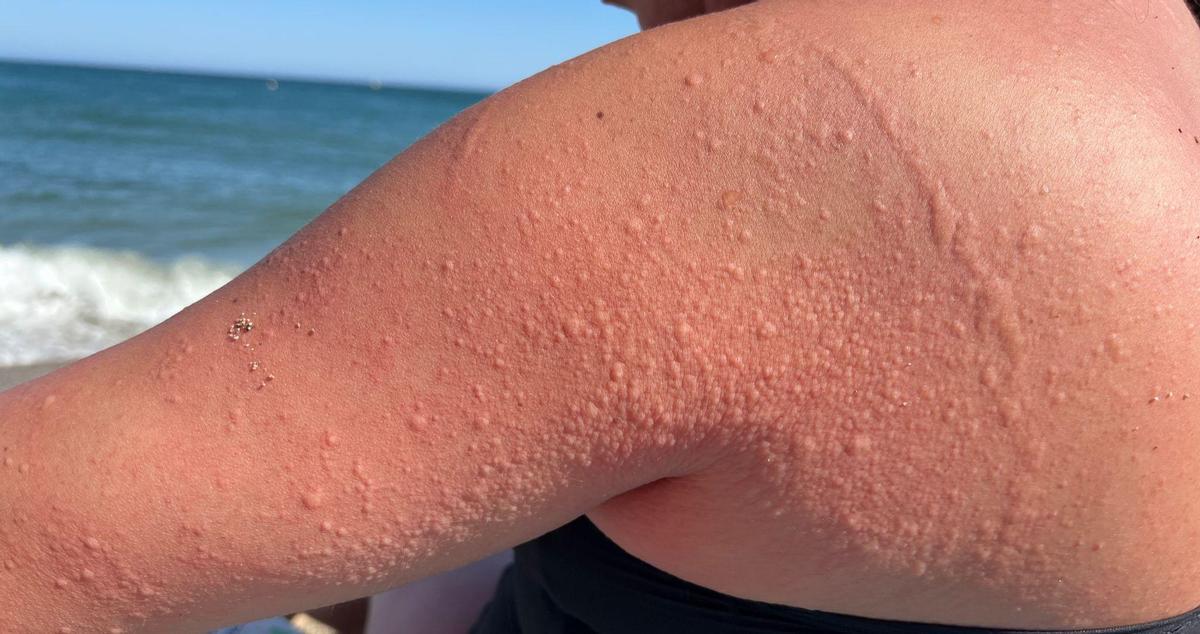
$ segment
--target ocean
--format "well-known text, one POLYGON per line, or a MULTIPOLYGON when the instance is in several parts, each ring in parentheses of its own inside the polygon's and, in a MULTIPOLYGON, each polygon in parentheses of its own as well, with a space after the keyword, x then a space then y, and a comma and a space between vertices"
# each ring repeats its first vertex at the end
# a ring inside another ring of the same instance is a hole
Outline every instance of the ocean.
POLYGON ((145 330, 232 279, 405 147, 487 94, 374 86, 241 78, 0 62, 0 368, 62 362, 90 354, 145 330))

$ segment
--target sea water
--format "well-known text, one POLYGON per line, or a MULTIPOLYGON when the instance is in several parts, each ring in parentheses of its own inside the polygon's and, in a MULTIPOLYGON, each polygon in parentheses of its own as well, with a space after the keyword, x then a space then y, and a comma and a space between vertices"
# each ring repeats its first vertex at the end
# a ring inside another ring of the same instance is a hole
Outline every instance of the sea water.
POLYGON ((159 322, 228 281, 273 248, 406 146, 487 94, 422 89, 194 75, 0 62, 0 368, 72 360, 118 342, 159 322))

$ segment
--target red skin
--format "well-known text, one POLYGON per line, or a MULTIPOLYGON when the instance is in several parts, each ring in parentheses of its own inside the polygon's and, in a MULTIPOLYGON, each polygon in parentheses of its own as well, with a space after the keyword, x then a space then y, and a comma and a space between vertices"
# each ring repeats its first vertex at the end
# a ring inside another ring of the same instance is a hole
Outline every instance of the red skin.
POLYGON ((367 594, 462 564, 525 540, 586 512, 625 549, 676 575, 737 596, 836 612, 919 621, 1030 628, 1113 626, 1165 617, 1200 605, 1200 538, 1197 310, 1200 173, 1200 38, 1181 1, 1070 7, 927 3, 760 3, 652 30, 554 68, 479 104, 406 151, 243 276, 150 332, 0 397, 0 530, 0 631, 191 631, 367 594), (255 324, 235 342, 226 333, 242 313, 255 324))

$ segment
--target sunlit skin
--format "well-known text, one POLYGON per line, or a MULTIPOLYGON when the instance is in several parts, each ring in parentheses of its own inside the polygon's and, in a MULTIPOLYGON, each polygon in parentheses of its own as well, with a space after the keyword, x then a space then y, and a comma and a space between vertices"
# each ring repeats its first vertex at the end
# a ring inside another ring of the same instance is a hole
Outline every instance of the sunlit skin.
POLYGON ((1100 3, 762 2, 656 28, 549 70, 477 105, 407 150, 243 276, 148 333, 0 396, 0 632, 188 632, 365 595, 466 563, 536 536, 584 513, 626 550, 675 575, 739 597, 869 617, 1013 628, 1101 627, 1165 618, 1200 605, 1200 344, 1195 322, 1200 284, 1200 33, 1180 0, 1100 3))

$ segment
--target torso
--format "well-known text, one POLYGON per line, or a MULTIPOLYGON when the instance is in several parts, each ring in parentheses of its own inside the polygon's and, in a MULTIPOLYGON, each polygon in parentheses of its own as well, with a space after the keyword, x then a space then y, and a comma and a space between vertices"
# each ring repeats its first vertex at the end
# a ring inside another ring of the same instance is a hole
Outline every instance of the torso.
POLYGON ((677 576, 736 596, 801 607, 890 619, 1008 627, 1093 627, 1150 621, 1200 605, 1200 460, 1200 348, 1193 318, 1200 278, 1200 192, 1190 180, 1200 166, 1200 38, 1182 2, 1150 2, 1143 11, 1107 7, 1090 16, 1080 8, 939 9, 940 3, 859 9, 815 3, 772 3, 705 18, 726 62, 695 87, 728 93, 729 112, 697 114, 696 147, 678 148, 682 156, 733 156, 704 188, 679 194, 702 208, 680 249, 698 263, 691 291, 663 298, 664 314, 677 315, 681 382, 712 458, 688 474, 662 480, 608 502, 588 515, 627 551, 677 576), (873 56, 880 41, 910 54, 873 56), (1008 18, 1002 35, 990 27, 1008 18))

